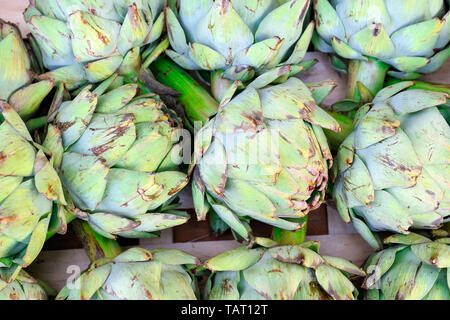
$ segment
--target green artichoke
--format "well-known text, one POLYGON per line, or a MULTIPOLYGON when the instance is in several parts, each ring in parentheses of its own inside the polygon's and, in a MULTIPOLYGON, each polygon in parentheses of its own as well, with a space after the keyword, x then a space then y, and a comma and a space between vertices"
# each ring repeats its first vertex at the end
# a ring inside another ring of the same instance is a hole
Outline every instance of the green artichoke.
POLYGON ((397 83, 380 91, 371 104, 366 105, 359 109, 355 121, 355 129, 340 146, 335 163, 338 173, 333 192, 334 197, 341 216, 346 223, 351 222, 369 244, 379 250, 381 245, 376 234, 370 231, 387 231, 405 234, 409 233, 409 229, 438 229, 450 212, 450 150, 449 146, 450 136, 450 126, 436 106, 443 104, 449 96, 445 93, 435 92, 417 89, 403 90, 412 86, 413 81, 397 83))
POLYGON ((22 267, 27 267, 37 256, 43 247, 49 227, 62 233, 66 231, 66 212, 64 208, 66 204, 60 179, 52 165, 54 159, 47 160, 46 150, 34 142, 21 118, 10 106, 0 99, 0 109, 4 120, 0 125, 0 262, 0 267, 8 268, 9 280, 13 280, 22 267))
POLYGON ((185 223, 190 218, 186 213, 174 210, 174 205, 169 204, 189 181, 186 173, 177 171, 179 158, 183 148, 181 138, 182 134, 179 120, 175 116, 154 93, 137 96, 138 90, 136 83, 116 87, 118 76, 114 75, 99 85, 95 90, 91 91, 91 85, 87 86, 71 101, 66 101, 50 112, 48 132, 44 144, 56 156, 55 165, 58 169, 63 185, 70 196, 70 211, 77 217, 87 221, 94 230, 105 237, 114 239, 118 235, 125 237, 154 237, 153 232, 185 223))
POLYGON ((446 10, 444 0, 398 0, 394 1, 374 0, 359 1, 353 0, 315 0, 314 4, 316 28, 312 41, 317 49, 323 52, 334 53, 341 57, 353 60, 349 68, 350 79, 349 90, 349 97, 353 97, 358 80, 375 95, 383 86, 384 78, 389 67, 393 67, 389 75, 407 80, 417 78, 422 74, 436 71, 450 56, 450 49, 448 45, 450 38, 450 23, 449 14, 446 10), (372 62, 373 59, 382 63, 372 62), (356 77, 356 81, 351 80, 356 77))
POLYGON ((450 300, 449 278, 450 272, 450 238, 444 238, 434 241, 419 234, 411 233, 407 235, 394 235, 386 239, 385 243, 394 245, 370 256, 365 265, 367 276, 362 286, 367 290, 365 298, 371 300, 450 300))
POLYGON ((158 249, 150 251, 139 248, 133 248, 124 252, 113 259, 104 258, 95 262, 72 283, 70 283, 63 288, 56 298, 58 300, 195 300, 197 289, 196 281, 190 270, 200 263, 198 259, 182 251, 171 249, 158 249))
POLYGON ((21 270, 15 280, 9 283, 7 274, 4 274, 2 268, 0 268, 0 300, 47 300, 47 295, 45 291, 39 284, 36 280, 27 273, 25 271, 21 270))
POLYGON ((367 56, 376 58, 392 66, 400 72, 392 71, 390 75, 417 76, 411 73, 426 73, 434 71, 442 65, 450 56, 450 47, 447 47, 450 37, 450 29, 449 12, 445 13, 445 5, 443 0, 408 0, 392 1, 376 0, 362 1, 344 0, 338 1, 316 0, 314 5, 317 26, 316 31, 319 36, 314 42, 319 50, 326 52, 333 52, 345 58, 351 59, 366 60, 367 56))
POLYGON ((44 66, 52 71, 39 77, 43 79, 52 79, 65 82, 68 89, 80 87, 87 82, 96 83, 104 80, 114 73, 119 72, 128 78, 135 79, 139 71, 140 65, 140 48, 148 44, 153 44, 162 34, 165 19, 161 13, 164 4, 164 0, 35 0, 33 4, 25 11, 24 15, 31 32, 41 50, 44 66))
POLYGON ((54 81, 50 80, 45 80, 37 83, 31 84, 33 79, 32 65, 28 51, 26 46, 17 27, 0 19, 0 99, 8 102, 19 114, 24 119, 28 119, 37 112, 42 101, 50 92, 53 87, 54 81))
POLYGON ((332 299, 339 300, 355 300, 358 295, 358 290, 348 278, 348 273, 364 277, 365 273, 361 269, 342 258, 319 255, 319 242, 308 242, 299 245, 281 246, 269 248, 261 248, 249 249, 244 246, 221 254, 207 261, 204 266, 212 272, 205 289, 205 298, 213 300, 326 300, 332 299))
MULTIPOLYGON (((245 90, 233 98, 234 90, 229 91, 222 103, 216 116, 205 125, 197 134, 195 139, 193 196, 195 208, 199 220, 204 220, 210 207, 237 234, 246 239, 250 237, 247 222, 249 217, 285 230, 297 230, 303 226, 288 219, 304 217, 309 211, 319 207, 324 200, 328 179, 328 169, 333 160, 322 128, 338 131, 340 126, 335 120, 317 105, 309 88, 298 79, 293 77, 280 85, 268 85, 281 75, 289 73, 290 68, 285 66, 268 72, 255 79, 245 90)), ((323 98, 334 86, 317 86, 314 90, 314 96, 323 98)), ((233 90, 240 84, 235 83, 233 90)))
POLYGON ((310 0, 269 0, 263 1, 253 0, 249 1, 233 0, 181 0, 178 16, 168 7, 166 11, 166 20, 169 39, 173 50, 166 50, 167 55, 185 69, 196 70, 220 71, 225 79, 246 81, 251 80, 255 75, 276 67, 284 65, 292 65, 292 74, 299 72, 303 68, 300 63, 304 56, 311 40, 314 24, 310 23, 307 28, 303 31, 303 23, 310 4, 310 0))

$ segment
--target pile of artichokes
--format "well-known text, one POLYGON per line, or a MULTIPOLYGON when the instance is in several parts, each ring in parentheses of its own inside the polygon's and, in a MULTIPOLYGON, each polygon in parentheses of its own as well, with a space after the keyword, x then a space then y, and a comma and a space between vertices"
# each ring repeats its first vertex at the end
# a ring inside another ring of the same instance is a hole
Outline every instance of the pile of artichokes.
POLYGON ((450 3, 443 0, 314 0, 95 0, 32 0, 23 15, 30 34, 25 40, 16 25, 0 20, 0 300, 193 300, 197 299, 228 300, 401 300, 405 299, 450 300, 450 83, 428 83, 415 79, 439 69, 450 56, 450 3), (160 231, 185 224, 191 216, 180 208, 180 194, 190 192, 197 220, 209 219, 213 233, 230 232, 243 245, 203 261, 177 249, 120 248, 121 238, 157 238, 160 231), (362 268, 342 258, 319 253, 320 242, 305 240, 308 216, 326 202, 336 206, 343 220, 354 228, 374 250, 362 268), (36 260, 48 238, 57 233, 64 235, 71 223, 92 262, 87 269, 69 280, 59 293, 23 270, 36 260), (322 103, 337 85, 328 79, 306 84, 296 76, 318 62, 304 59, 311 48, 327 53, 335 70, 348 74, 347 98, 327 106, 322 103), (254 220, 272 227, 272 239, 257 236, 254 220))

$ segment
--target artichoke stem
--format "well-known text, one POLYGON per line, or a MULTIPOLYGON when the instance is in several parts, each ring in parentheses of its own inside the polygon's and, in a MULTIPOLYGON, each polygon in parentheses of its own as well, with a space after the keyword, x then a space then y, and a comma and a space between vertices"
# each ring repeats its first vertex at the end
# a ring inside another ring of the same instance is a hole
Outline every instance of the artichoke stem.
POLYGON ((165 58, 160 58, 152 63, 150 67, 157 81, 158 81, 164 85, 174 89, 180 93, 176 100, 184 107, 187 118, 193 123, 200 121, 202 125, 206 124, 212 116, 214 116, 217 112, 219 104, 207 91, 187 73, 177 66, 177 65, 165 58))
POLYGON ((80 220, 76 220, 72 222, 73 229, 81 242, 91 262, 95 261, 102 258, 108 258, 113 259, 122 252, 120 246, 116 240, 108 239, 102 236, 97 233, 91 228, 87 222, 80 220))
POLYGON ((304 216, 306 217, 291 219, 286 219, 293 222, 298 222, 302 226, 299 230, 295 231, 290 231, 274 227, 272 233, 272 239, 281 245, 294 245, 301 244, 306 241, 308 215, 304 216))
POLYGON ((337 151, 339 147, 348 135, 350 135, 353 131, 353 121, 348 117, 344 115, 329 111, 326 112, 333 117, 340 125, 341 131, 337 132, 331 131, 333 130, 324 129, 324 132, 327 138, 330 147, 332 151, 337 151))
POLYGON ((165 50, 169 47, 170 43, 167 37, 163 40, 156 46, 145 60, 142 66, 143 69, 147 69, 165 50))
POLYGON ((28 120, 26 123, 26 125, 29 131, 32 132, 39 129, 43 128, 47 123, 47 116, 43 116, 43 117, 36 118, 28 120))
MULTIPOLYGON (((369 57, 367 61, 351 60, 348 67, 348 83, 347 98, 357 101, 361 101, 362 95, 358 87, 358 81, 367 88, 373 97, 383 88, 385 80, 389 67, 387 64, 369 57)), ((362 101, 363 102, 370 102, 368 101, 362 101)))

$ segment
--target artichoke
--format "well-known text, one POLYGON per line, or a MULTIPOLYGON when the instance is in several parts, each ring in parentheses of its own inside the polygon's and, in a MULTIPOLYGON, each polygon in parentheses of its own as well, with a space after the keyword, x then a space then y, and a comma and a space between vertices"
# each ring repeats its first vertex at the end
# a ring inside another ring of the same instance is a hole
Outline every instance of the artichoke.
POLYGON ((355 129, 340 146, 335 163, 338 173, 333 192, 334 198, 341 216, 346 223, 351 222, 369 244, 379 250, 381 245, 376 234, 370 231, 387 231, 405 234, 409 233, 409 229, 438 229, 450 212, 450 129, 449 125, 437 107, 446 102, 449 94, 416 89, 403 90, 412 86, 414 82, 406 81, 387 87, 379 92, 371 104, 367 104, 358 110, 355 121, 355 129))
POLYGON ((372 255, 365 264, 367 276, 362 286, 367 289, 365 299, 371 300, 450 300, 450 292, 448 279, 450 270, 450 238, 444 238, 433 241, 426 237, 415 233, 404 235, 397 234, 386 239, 384 243, 393 245, 372 255))
POLYGON ((91 85, 84 87, 72 101, 66 101, 50 111, 49 118, 50 123, 44 145, 55 154, 55 165, 58 169, 63 185, 68 193, 69 210, 77 217, 87 221, 94 230, 105 237, 114 239, 118 235, 125 237, 154 237, 153 232, 185 223, 190 218, 186 213, 174 210, 174 205, 169 203, 188 182, 187 174, 176 170, 182 148, 180 122, 154 93, 137 96, 138 90, 136 83, 116 87, 118 76, 114 75, 91 91, 91 85))
POLYGON ((139 248, 131 248, 112 259, 104 258, 95 262, 72 283, 70 283, 63 288, 56 298, 58 300, 195 300, 197 288, 195 279, 189 270, 199 264, 197 258, 178 250, 170 249, 157 249, 150 251, 139 248))
POLYGON ((421 74, 436 71, 450 56, 450 49, 448 45, 450 38, 450 25, 449 12, 446 13, 444 0, 398 0, 394 1, 374 0, 359 1, 353 0, 315 0, 314 4, 316 27, 316 33, 313 37, 312 41, 317 49, 323 52, 334 53, 341 57, 353 60, 349 67, 350 79, 349 96, 353 97, 358 80, 374 95, 382 88, 387 69, 393 67, 389 75, 407 80, 417 78, 421 74), (382 63, 371 62, 373 59, 382 63))
POLYGON ((135 79, 139 71, 140 65, 140 48, 146 45, 155 43, 162 33, 165 19, 161 13, 164 4, 162 0, 36 0, 25 11, 24 15, 31 32, 40 49, 45 67, 52 71, 39 77, 43 79, 52 79, 65 82, 68 89, 80 87, 87 82, 96 83, 104 80, 114 73, 119 72, 128 78, 135 79))
MULTIPOLYGON (((204 220, 210 207, 236 234, 246 239, 250 238, 247 221, 251 218, 285 230, 296 230, 302 228, 300 224, 288 219, 303 217, 311 210, 319 207, 324 200, 328 177, 328 169, 333 160, 322 128, 338 131, 340 126, 335 120, 317 105, 311 92, 303 82, 293 77, 279 85, 268 85, 281 75, 289 73, 290 67, 282 67, 268 72, 255 79, 245 90, 232 99, 233 90, 229 91, 219 109, 218 114, 196 134, 193 164, 197 165, 193 173, 193 196, 195 209, 199 220, 204 220)), ((317 86, 314 92, 315 96, 321 96, 332 88, 317 86)))
POLYGON ((166 50, 167 55, 184 69, 195 70, 220 71, 224 78, 232 80, 239 80, 245 82, 252 79, 254 75, 282 65, 292 65, 291 74, 299 72, 303 68, 300 63, 304 56, 311 40, 314 24, 310 23, 304 31, 303 23, 310 4, 310 0, 269 0, 263 1, 253 0, 249 1, 233 0, 181 0, 178 16, 168 7, 166 11, 166 16, 168 35, 173 50, 166 50))
POLYGON ((259 248, 249 249, 244 246, 221 254, 207 261, 204 266, 212 272, 205 287, 205 298, 213 300, 326 300, 332 299, 339 300, 355 300, 358 295, 358 290, 348 278, 348 273, 364 277, 365 273, 359 268, 343 258, 319 255, 319 242, 308 242, 299 245, 279 246, 268 248, 259 248))
POLYGON ((2 268, 0 268, 0 300, 47 300, 47 296, 46 292, 40 285, 37 280, 36 280, 27 273, 25 271, 21 270, 15 280, 9 283, 7 279, 7 275, 2 272, 2 268))
POLYGON ((50 92, 53 87, 54 81, 50 80, 46 80, 31 84, 33 79, 32 63, 26 46, 17 27, 0 19, 0 99, 8 102, 19 114, 24 119, 28 119, 37 112, 42 101, 50 92))
POLYGON ((64 233, 66 229, 66 212, 64 208, 66 204, 60 179, 52 165, 54 158, 48 160, 45 149, 34 142, 23 121, 11 106, 0 100, 0 106, 1 114, 5 120, 0 125, 0 262, 0 267, 8 269, 2 278, 7 278, 10 282, 19 273, 22 267, 27 267, 37 256, 41 250, 45 241, 49 227, 53 230, 64 233))

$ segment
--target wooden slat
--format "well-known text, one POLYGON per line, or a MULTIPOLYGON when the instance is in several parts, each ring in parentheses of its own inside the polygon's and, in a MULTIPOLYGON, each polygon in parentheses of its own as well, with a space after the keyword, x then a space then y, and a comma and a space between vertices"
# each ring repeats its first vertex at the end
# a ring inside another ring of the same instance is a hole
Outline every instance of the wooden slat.
POLYGON ((357 233, 357 232, 352 225, 353 224, 346 224, 341 218, 336 208, 333 203, 333 205, 329 205, 327 206, 328 216, 328 234, 330 235, 349 234, 353 234, 357 233))
POLYGON ((0 0, 0 19, 17 24, 19 27, 23 36, 26 36, 29 32, 24 21, 23 14, 22 14, 28 5, 29 1, 27 0, 0 0))

